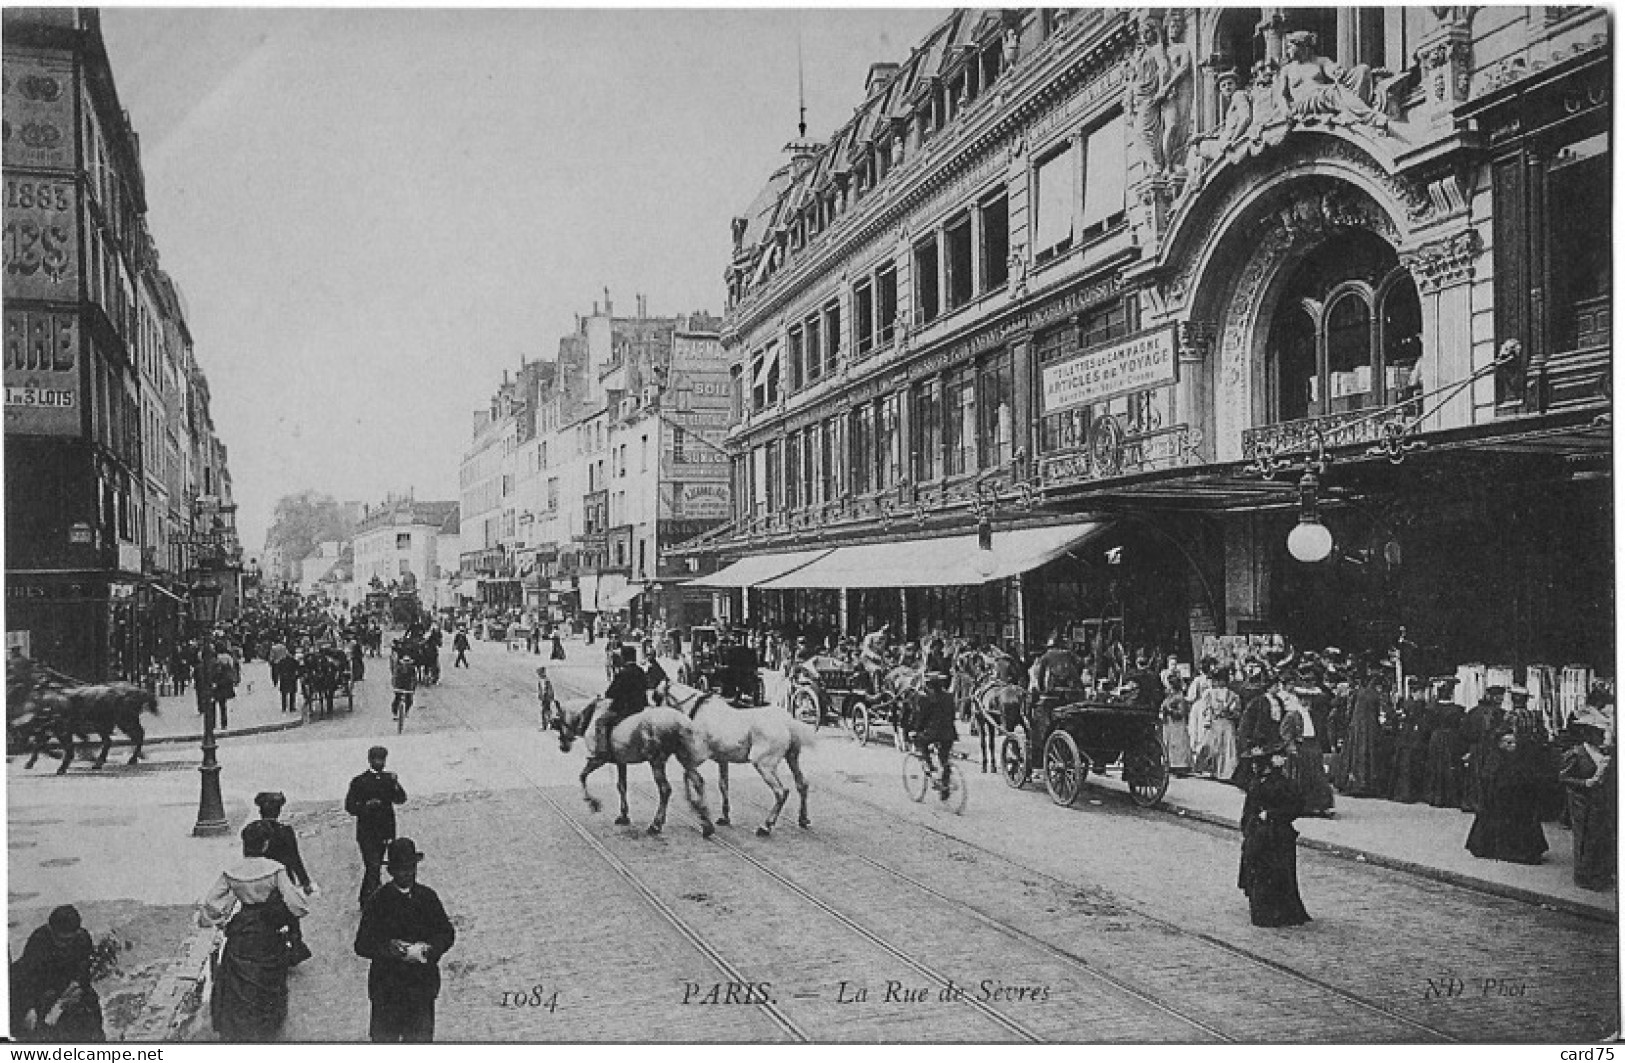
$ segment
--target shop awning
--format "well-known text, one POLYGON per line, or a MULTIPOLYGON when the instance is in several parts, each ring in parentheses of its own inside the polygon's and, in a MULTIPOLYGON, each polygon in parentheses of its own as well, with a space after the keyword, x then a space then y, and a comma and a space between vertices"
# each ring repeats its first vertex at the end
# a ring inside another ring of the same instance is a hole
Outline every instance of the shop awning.
POLYGON ((627 608, 643 591, 642 586, 628 586, 621 590, 605 596, 598 603, 601 609, 615 610, 627 608))
POLYGON ((712 574, 687 581, 686 586, 716 588, 731 588, 752 587, 796 571, 833 552, 828 548, 821 549, 749 556, 712 574))
POLYGON ((982 551, 975 535, 839 547, 820 559, 759 585, 765 589, 817 589, 978 585, 1016 575, 1040 566, 1100 533, 1107 526, 1104 522, 1092 521, 993 533, 992 551, 982 551))

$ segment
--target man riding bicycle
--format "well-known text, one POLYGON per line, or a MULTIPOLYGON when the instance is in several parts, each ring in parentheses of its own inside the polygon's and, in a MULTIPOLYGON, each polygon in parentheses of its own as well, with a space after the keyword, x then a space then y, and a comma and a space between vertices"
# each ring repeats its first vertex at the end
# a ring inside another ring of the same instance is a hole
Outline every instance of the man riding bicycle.
POLYGON ((392 646, 391 671, 393 688, 392 719, 399 719, 402 714, 409 711, 412 706, 417 682, 417 665, 405 654, 399 640, 392 646))
POLYGON ((940 795, 945 801, 949 794, 949 779, 951 768, 951 752, 958 735, 955 719, 955 707, 948 689, 948 676, 941 673, 927 673, 925 688, 917 697, 905 729, 910 732, 910 742, 929 766, 933 764, 933 752, 936 756, 935 764, 941 766, 936 786, 940 795))

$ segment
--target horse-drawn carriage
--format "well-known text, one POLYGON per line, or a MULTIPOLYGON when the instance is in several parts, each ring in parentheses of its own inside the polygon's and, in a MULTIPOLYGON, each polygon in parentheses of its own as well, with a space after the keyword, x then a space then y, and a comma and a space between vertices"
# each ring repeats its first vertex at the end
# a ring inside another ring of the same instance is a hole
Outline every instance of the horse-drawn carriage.
POLYGON ((1161 736, 1161 719, 1155 703, 1146 698, 1116 698, 1105 695, 1063 704, 1052 707, 1046 734, 1035 734, 1030 703, 1023 711, 1023 723, 1004 734, 999 757, 1000 769, 1010 787, 1021 788, 1033 773, 1039 773, 1053 801, 1064 806, 1075 802, 1090 771, 1101 773, 1116 763, 1133 801, 1141 807, 1153 807, 1165 796, 1169 781, 1169 763, 1161 736))
POLYGON ((861 744, 867 744, 880 724, 891 728, 894 742, 900 750, 904 745, 903 720, 908 701, 922 689, 923 673, 913 668, 893 668, 880 680, 878 689, 864 670, 841 657, 817 656, 792 667, 790 676, 789 709, 796 718, 817 727, 834 719, 847 727, 861 744))
POLYGON ((330 715, 335 711, 337 698, 345 698, 347 712, 354 710, 353 673, 349 655, 342 649, 332 646, 320 646, 303 654, 299 661, 299 677, 305 705, 313 714, 320 712, 330 715))
POLYGON ((754 649, 744 644, 722 639, 717 629, 710 627, 694 627, 691 631, 678 671, 677 682, 706 691, 714 691, 730 699, 746 699, 757 705, 765 702, 765 688, 760 672, 760 663, 754 649))

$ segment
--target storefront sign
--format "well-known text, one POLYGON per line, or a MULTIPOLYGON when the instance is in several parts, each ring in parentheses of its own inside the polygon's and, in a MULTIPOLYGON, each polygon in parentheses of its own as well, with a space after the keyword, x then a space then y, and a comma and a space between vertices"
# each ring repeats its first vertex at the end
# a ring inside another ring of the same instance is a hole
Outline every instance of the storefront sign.
POLYGON ((1180 425, 1136 436, 1125 436, 1118 421, 1110 416, 1098 418, 1092 428, 1089 447, 1045 457, 1040 461, 1040 477, 1046 485, 1057 486, 1076 481, 1093 480, 1170 468, 1191 464, 1196 458, 1194 438, 1188 425, 1180 425))
POLYGON ((90 524, 83 522, 79 522, 71 525, 69 533, 70 544, 77 545, 90 545, 93 541, 93 531, 90 524))
POLYGON ((672 512, 669 520, 708 520, 725 519, 729 516, 731 501, 728 485, 719 483, 683 483, 674 485, 672 512))
POLYGON ((695 536, 718 526, 718 521, 714 519, 683 519, 679 520, 662 520, 658 522, 657 529, 658 542, 664 547, 687 541, 695 536))
POLYGON ((6 189, 3 255, 4 267, 4 294, 7 299, 77 300, 79 292, 79 277, 77 239, 77 190, 73 182, 26 176, 6 176, 6 189))
POLYGON ((55 311, 7 309, 4 316, 6 338, 4 371, 6 431, 16 434, 78 436, 83 422, 79 407, 78 331, 76 314, 55 311))
POLYGON ((1090 350, 1042 369, 1042 412, 1046 414, 1172 383, 1176 380, 1176 345, 1172 326, 1142 333, 1090 350))
MULTIPOLYGON (((3 102, 6 124, 3 146, 4 166, 69 170, 74 168, 72 61, 9 53, 6 57, 3 102)), ((14 205, 9 199, 6 207, 8 214, 14 205)))

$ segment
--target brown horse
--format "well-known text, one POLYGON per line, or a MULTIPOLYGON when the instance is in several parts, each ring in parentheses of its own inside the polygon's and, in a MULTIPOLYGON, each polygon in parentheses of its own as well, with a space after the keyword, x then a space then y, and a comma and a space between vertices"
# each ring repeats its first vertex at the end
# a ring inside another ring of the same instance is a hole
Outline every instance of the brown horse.
POLYGON ((1027 693, 1018 685, 998 677, 996 673, 987 672, 974 689, 971 698, 979 738, 982 772, 998 771, 999 742, 1005 734, 1024 724, 1023 712, 1027 693))
MULTIPOLYGON (((606 759, 591 752, 580 776, 583 798, 594 813, 600 810, 601 804, 587 789, 587 777, 604 764, 613 762, 617 769, 620 813, 614 823, 623 826, 629 824, 626 765, 647 761, 659 792, 659 810, 647 830, 651 835, 662 832, 672 789, 666 775, 666 760, 676 757, 684 771, 685 795, 702 823, 702 836, 709 837, 715 832, 704 798, 704 782, 697 769, 707 759, 688 716, 666 706, 652 706, 617 723, 611 733, 612 758, 606 759)), ((597 713, 607 708, 607 699, 595 698, 577 707, 561 705, 553 723, 559 733, 560 751, 568 753, 576 740, 584 737, 597 713)))
POLYGON ((748 709, 736 708, 719 695, 680 685, 671 687, 668 703, 691 718, 702 752, 718 765, 722 810, 716 824, 727 826, 730 822, 728 764, 751 764, 775 796, 775 803, 764 824, 757 831, 758 836, 769 836, 788 798, 789 791, 777 775, 780 761, 788 765, 800 799, 798 823, 803 829, 810 826, 807 809, 808 786, 799 764, 801 750, 812 743, 812 728, 792 718, 784 704, 748 709))
POLYGON ((135 744, 128 764, 134 765, 141 759, 145 735, 141 717, 144 712, 158 713, 157 699, 148 689, 129 683, 75 685, 63 675, 23 658, 14 658, 7 664, 8 725, 31 746, 31 755, 24 768, 32 768, 42 753, 48 752, 52 738, 61 746, 62 763, 56 774, 65 774, 73 760, 75 736, 86 742, 92 731, 102 737, 102 748, 92 767, 99 770, 107 761, 115 732, 123 731, 135 744))

